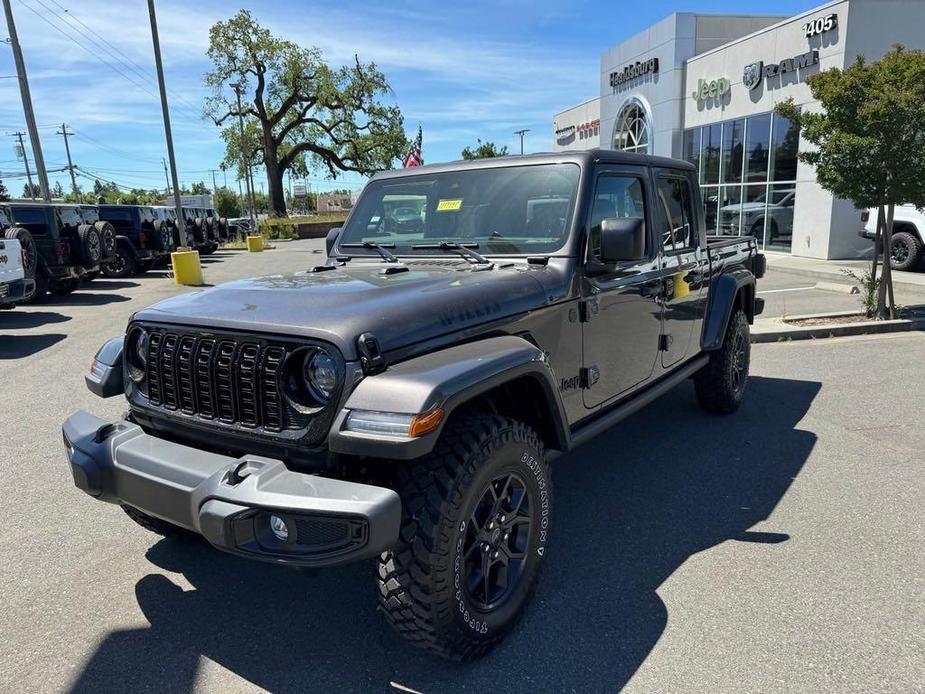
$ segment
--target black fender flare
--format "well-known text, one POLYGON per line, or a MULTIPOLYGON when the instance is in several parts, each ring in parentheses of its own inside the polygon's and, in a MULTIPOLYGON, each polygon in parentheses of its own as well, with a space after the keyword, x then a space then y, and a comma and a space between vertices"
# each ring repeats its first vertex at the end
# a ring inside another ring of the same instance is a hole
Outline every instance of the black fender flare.
POLYGON ((505 335, 462 344, 404 361, 379 374, 365 377, 352 391, 333 422, 328 439, 330 451, 337 453, 401 460, 417 458, 431 451, 454 410, 478 396, 497 387, 521 378, 533 379, 541 389, 552 425, 551 440, 546 442, 550 448, 566 451, 570 443, 568 422, 556 385, 556 379, 542 350, 521 337, 505 335), (427 412, 439 407, 445 412, 439 425, 434 431, 419 437, 381 436, 347 431, 345 426, 350 410, 366 410, 405 414, 415 414, 427 412))
POLYGON ((138 250, 136 246, 132 240, 128 237, 124 235, 116 234, 116 243, 117 247, 120 245, 126 246, 132 254, 133 256, 137 256, 138 250))
POLYGON ((749 323, 753 322, 755 313, 754 306, 756 279, 748 269, 736 268, 722 273, 711 283, 707 310, 701 340, 702 350, 709 351, 721 348, 727 327, 739 294, 743 293, 743 304, 749 323))

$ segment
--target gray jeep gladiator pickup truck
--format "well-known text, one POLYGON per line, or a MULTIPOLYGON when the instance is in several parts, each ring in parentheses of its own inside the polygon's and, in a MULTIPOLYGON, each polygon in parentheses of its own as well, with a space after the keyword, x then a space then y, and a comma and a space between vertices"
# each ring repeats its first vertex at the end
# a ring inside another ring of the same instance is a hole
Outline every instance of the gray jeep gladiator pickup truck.
POLYGON ((328 234, 326 262, 292 274, 242 280, 166 300, 132 316, 125 334, 103 344, 85 381, 101 397, 124 395, 130 407, 123 420, 110 423, 79 410, 62 427, 75 485, 98 500, 119 504, 134 521, 159 534, 194 531, 222 550, 253 559, 313 568, 375 557, 381 608, 399 634, 441 656, 463 660, 485 655, 511 629, 528 601, 552 538, 552 483, 549 463, 690 377, 699 402, 712 413, 732 413, 744 398, 749 368, 749 325, 762 306, 754 291, 766 265, 752 238, 707 239, 695 168, 674 160, 608 150, 461 162, 381 173, 371 179, 342 228, 328 234))

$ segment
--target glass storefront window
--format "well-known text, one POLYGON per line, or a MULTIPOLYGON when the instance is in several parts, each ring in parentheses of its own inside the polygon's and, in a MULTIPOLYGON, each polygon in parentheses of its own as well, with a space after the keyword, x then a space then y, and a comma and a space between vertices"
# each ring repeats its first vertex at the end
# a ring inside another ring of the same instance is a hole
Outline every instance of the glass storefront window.
POLYGON ((767 185, 762 184, 758 185, 746 185, 743 189, 743 196, 741 226, 741 234, 754 236, 759 245, 763 244, 765 227, 767 185))
POLYGON ((718 231, 719 235, 732 236, 739 235, 742 203, 741 205, 742 186, 737 185, 719 186, 718 193, 718 231))
POLYGON ((768 173, 770 141, 771 115, 770 113, 748 118, 747 139, 745 155, 746 159, 745 167, 746 171, 745 182, 750 183, 766 182, 768 173))
POLYGON ((703 187, 701 190, 706 230, 706 234, 714 236, 717 232, 717 216, 718 186, 712 186, 710 187, 703 187))
POLYGON ((797 156, 799 141, 799 130, 788 119, 775 115, 773 121, 773 129, 771 145, 771 181, 790 181, 796 179, 797 165, 797 156))
POLYGON ((732 121, 728 121, 724 124, 723 131, 722 156, 722 179, 724 183, 737 183, 742 182, 743 145, 745 119, 739 119, 732 121))
POLYGON ((722 128, 722 124, 717 123, 710 126, 706 126, 702 128, 703 137, 702 144, 701 184, 715 184, 719 182, 720 155, 720 144, 722 128))
POLYGON ((786 183, 769 186, 767 200, 765 243, 766 248, 789 251, 792 243, 794 210, 795 206, 795 183, 786 183))
POLYGON ((701 132, 699 128, 684 131, 682 150, 684 160, 694 165, 699 171, 700 163, 700 152, 701 142, 700 144, 701 132))

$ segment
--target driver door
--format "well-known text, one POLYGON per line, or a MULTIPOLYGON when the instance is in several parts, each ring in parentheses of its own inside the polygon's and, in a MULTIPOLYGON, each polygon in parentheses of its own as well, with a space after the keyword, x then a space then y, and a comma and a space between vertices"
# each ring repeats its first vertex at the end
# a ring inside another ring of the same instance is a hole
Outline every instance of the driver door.
POLYGON ((588 222, 588 239, 581 314, 583 325, 583 395, 586 408, 595 408, 628 393, 644 384, 652 377, 658 358, 662 316, 660 299, 663 282, 659 261, 659 245, 653 237, 653 197, 648 173, 645 167, 616 167, 601 170, 596 180, 588 222), (642 259, 607 265, 600 263, 600 242, 601 220, 615 217, 644 219, 646 228, 646 256, 642 259))

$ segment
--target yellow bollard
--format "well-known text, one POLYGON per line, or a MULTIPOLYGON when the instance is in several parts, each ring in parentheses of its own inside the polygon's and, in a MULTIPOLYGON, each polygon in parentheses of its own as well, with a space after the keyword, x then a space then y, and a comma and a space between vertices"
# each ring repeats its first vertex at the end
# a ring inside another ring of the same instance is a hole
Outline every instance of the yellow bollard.
POLYGON ((262 236, 247 236, 246 242, 247 246, 247 250, 250 252, 260 252, 264 250, 264 240, 262 236))
POLYGON ((191 250, 171 252, 171 259, 175 283, 180 285, 199 286, 203 285, 203 276, 198 251, 191 250))

